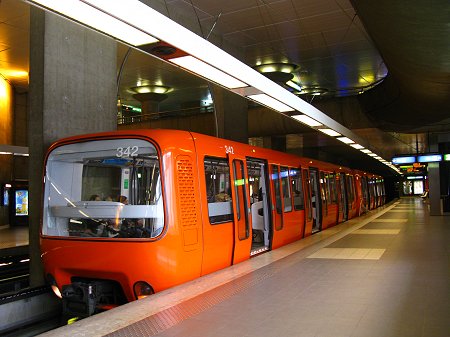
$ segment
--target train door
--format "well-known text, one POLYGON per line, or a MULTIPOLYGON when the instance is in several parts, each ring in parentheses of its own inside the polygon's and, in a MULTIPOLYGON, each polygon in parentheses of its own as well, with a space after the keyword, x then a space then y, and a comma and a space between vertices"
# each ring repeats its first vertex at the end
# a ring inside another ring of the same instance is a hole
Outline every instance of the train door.
POLYGON ((340 220, 343 221, 347 221, 348 219, 348 203, 347 196, 346 181, 346 177, 345 173, 339 173, 339 205, 340 214, 342 214, 342 216, 340 216, 340 220))
POLYGON ((309 176, 309 171, 306 169, 302 169, 303 182, 304 186, 305 202, 305 223, 304 236, 311 234, 313 223, 312 205, 311 200, 311 186, 309 176))
POLYGON ((268 166, 267 162, 259 159, 251 158, 246 159, 249 191, 250 195, 252 232, 252 238, 251 255, 255 255, 271 249, 272 232, 270 208, 270 202, 268 186, 268 166))
POLYGON ((320 186, 319 173, 317 168, 309 168, 311 187, 311 195, 312 207, 313 221, 312 234, 321 230, 322 218, 322 202, 320 186))
POLYGON ((250 232, 251 220, 249 216, 248 189, 247 178, 246 179, 244 160, 238 159, 233 159, 230 163, 232 170, 232 190, 231 188, 234 214, 234 233, 233 256, 233 264, 235 264, 248 259, 250 254, 252 241, 250 232))

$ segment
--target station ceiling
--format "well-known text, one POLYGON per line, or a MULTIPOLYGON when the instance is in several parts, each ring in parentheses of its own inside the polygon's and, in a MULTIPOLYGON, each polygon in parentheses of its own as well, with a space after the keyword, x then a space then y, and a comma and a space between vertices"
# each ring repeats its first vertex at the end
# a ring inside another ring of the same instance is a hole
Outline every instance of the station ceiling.
MULTIPOLYGON (((348 128, 371 144, 387 160, 396 154, 428 151, 432 134, 450 131, 450 2, 442 0, 401 2, 384 0, 374 2, 361 0, 226 0, 182 0, 142 1, 222 48, 251 67, 280 63, 293 65, 289 78, 302 89, 299 96, 348 128), (316 90, 322 95, 311 95, 316 90)), ((186 106, 201 105, 210 100, 208 86, 206 81, 160 60, 119 43, 117 58, 118 71, 123 64, 118 91, 122 103, 134 106, 140 106, 133 95, 137 86, 158 84, 170 87, 168 98, 160 103, 159 111, 178 111, 186 106)), ((287 136, 287 151, 320 156, 324 158, 386 175, 393 173, 379 162, 305 126, 292 122, 281 115, 264 108, 249 109, 249 136, 254 138, 265 136, 287 136)), ((29 51, 29 5, 19 0, 0 0, 0 72, 19 92, 28 91, 29 51)), ((266 76, 291 90, 296 90, 285 85, 286 75, 279 71, 273 71, 266 76)))

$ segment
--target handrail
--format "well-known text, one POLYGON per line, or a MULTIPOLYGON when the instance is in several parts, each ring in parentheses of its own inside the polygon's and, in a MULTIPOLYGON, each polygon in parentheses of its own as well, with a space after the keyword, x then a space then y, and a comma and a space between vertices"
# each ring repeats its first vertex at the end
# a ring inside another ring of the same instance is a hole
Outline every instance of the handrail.
POLYGON ((118 117, 117 122, 120 125, 125 124, 129 124, 140 123, 146 121, 165 118, 176 117, 183 117, 195 115, 200 114, 211 113, 215 112, 213 106, 201 106, 195 107, 182 109, 170 110, 130 116, 126 116, 118 117))

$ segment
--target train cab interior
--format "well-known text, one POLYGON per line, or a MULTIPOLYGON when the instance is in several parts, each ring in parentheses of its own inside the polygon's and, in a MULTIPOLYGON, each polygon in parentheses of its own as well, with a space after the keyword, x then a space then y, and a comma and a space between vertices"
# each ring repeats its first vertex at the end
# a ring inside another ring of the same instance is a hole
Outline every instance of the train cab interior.
POLYGON ((44 209, 45 219, 43 229, 43 234, 54 236, 65 236, 111 238, 150 238, 158 236, 162 231, 164 224, 163 197, 162 199, 158 156, 154 147, 145 141, 131 140, 103 140, 74 145, 70 144, 56 149, 51 153, 47 162, 46 173, 47 186, 44 209), (84 146, 91 146, 90 151, 83 152, 84 146), (72 172, 72 179, 67 179, 67 172, 72 172))

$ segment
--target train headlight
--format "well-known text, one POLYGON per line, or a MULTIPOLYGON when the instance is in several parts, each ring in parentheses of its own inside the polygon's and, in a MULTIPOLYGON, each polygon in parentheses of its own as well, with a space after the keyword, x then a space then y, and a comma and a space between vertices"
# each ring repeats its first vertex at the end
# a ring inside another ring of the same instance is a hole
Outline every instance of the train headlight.
POLYGON ((136 299, 142 299, 154 293, 152 287, 147 283, 143 281, 139 281, 134 284, 134 294, 135 292, 136 299))
POLYGON ((56 281, 52 275, 48 274, 47 277, 47 279, 51 286, 51 288, 55 294, 55 295, 61 299, 62 299, 62 295, 60 290, 57 285, 56 281))

